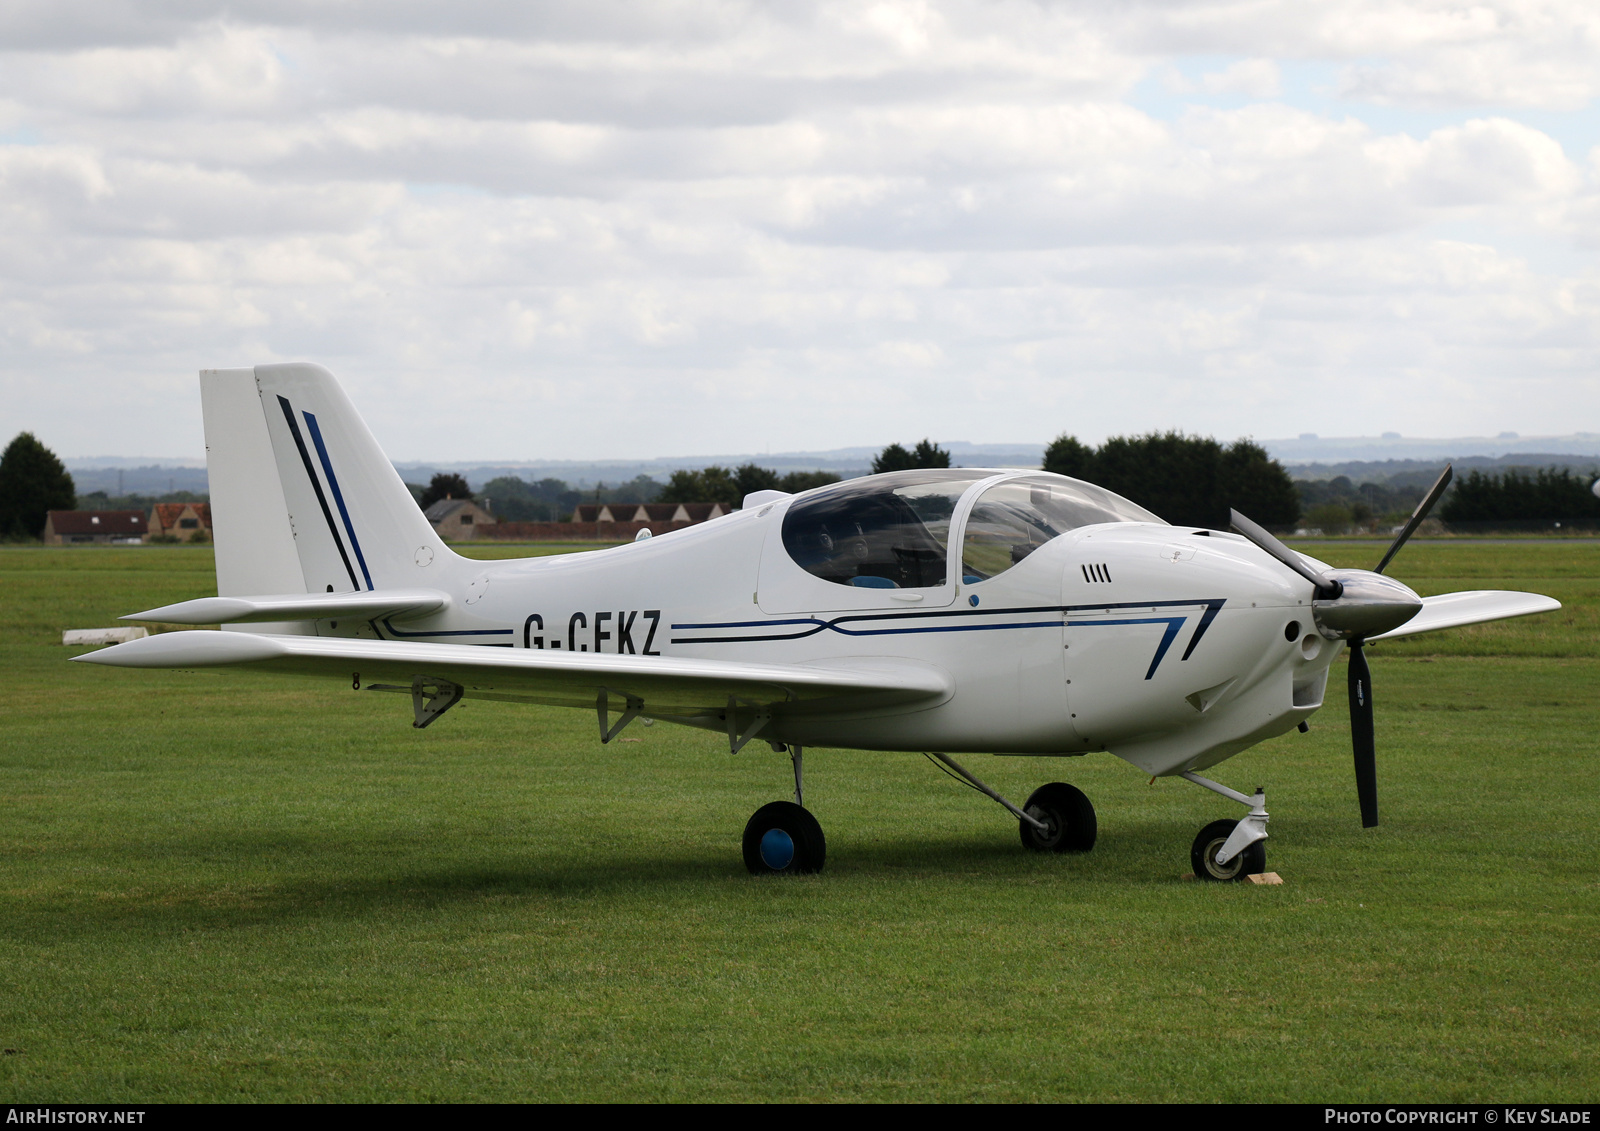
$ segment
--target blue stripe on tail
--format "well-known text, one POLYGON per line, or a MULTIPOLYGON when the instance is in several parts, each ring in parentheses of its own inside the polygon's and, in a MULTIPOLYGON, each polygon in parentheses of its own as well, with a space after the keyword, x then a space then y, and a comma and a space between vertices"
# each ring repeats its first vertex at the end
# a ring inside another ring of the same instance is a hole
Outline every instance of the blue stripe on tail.
POLYGON ((336 477, 333 470, 315 415, 307 411, 302 411, 330 487, 369 591, 375 589, 336 477))

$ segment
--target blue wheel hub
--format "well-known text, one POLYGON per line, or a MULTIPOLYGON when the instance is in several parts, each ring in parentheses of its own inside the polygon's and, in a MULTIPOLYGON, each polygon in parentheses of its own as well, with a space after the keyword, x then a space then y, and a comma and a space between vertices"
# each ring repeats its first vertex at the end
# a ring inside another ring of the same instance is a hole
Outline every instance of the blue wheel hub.
POLYGON ((795 844, 790 834, 780 828, 773 828, 764 833, 760 842, 760 856, 763 863, 774 871, 783 871, 793 862, 795 855, 795 844))

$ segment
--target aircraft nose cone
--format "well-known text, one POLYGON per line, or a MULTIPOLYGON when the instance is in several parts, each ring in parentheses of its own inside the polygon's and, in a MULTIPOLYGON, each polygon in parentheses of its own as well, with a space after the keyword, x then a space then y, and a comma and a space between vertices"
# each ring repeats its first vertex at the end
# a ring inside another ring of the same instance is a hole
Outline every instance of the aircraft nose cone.
POLYGON ((1423 607, 1421 598, 1407 586, 1391 578, 1366 570, 1334 570, 1329 574, 1341 583, 1343 590, 1338 599, 1313 601, 1313 617, 1321 634, 1332 639, 1375 636, 1403 625, 1423 607))

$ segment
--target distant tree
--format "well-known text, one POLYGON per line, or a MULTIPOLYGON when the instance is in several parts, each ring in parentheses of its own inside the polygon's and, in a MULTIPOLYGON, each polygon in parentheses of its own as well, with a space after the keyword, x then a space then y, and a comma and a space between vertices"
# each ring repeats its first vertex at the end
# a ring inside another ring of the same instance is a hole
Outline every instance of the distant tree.
POLYGON ((914 469, 916 465, 912 453, 897 443, 893 443, 882 450, 872 463, 872 474, 914 469))
MULTIPOLYGON (((1281 464, 1271 458, 1262 446, 1241 438, 1227 447, 1222 454, 1217 486, 1219 497, 1220 520, 1226 523, 1228 507, 1234 508, 1263 526, 1285 528, 1292 527, 1300 517, 1300 499, 1293 480, 1281 464)), ((1374 516, 1371 504, 1360 504, 1365 513, 1354 517, 1364 521, 1374 516)))
POLYGON ((757 491, 779 489, 779 477, 774 470, 759 467, 751 462, 738 468, 735 473, 735 480, 741 501, 746 496, 757 491))
POLYGON ((737 509, 743 497, 735 473, 726 468, 718 466, 711 466, 702 470, 701 477, 703 496, 700 501, 718 503, 729 509, 737 509))
POLYGON ((1093 481, 1093 473, 1095 450, 1077 440, 1074 436, 1063 434, 1055 439, 1046 449, 1042 466, 1045 471, 1085 480, 1093 481))
POLYGON ((514 476, 501 476, 483 483, 477 497, 488 499, 492 504, 494 515, 503 521, 521 522, 558 520, 570 514, 583 496, 562 480, 548 477, 532 484, 514 476))
POLYGON ((1093 482, 1123 496, 1175 524, 1227 530, 1230 508, 1236 508, 1262 525, 1279 528, 1293 525, 1301 511, 1301 498, 1289 474, 1257 444, 1243 439, 1225 447, 1215 439, 1172 432, 1110 438, 1097 450, 1064 433, 1046 448, 1043 470, 1093 482))
POLYGON ((929 439, 925 438, 916 445, 912 454, 917 468, 950 468, 950 453, 931 443, 929 439))
POLYGON ((719 466, 712 466, 697 470, 683 470, 674 472, 658 497, 657 501, 672 503, 719 503, 730 509, 736 508, 742 498, 736 473, 719 466))
POLYGON ((18 435, 0 456, 0 536, 15 538, 37 538, 41 536, 50 510, 72 510, 76 500, 74 482, 60 460, 30 433, 25 432, 18 435))
POLYGON ((1188 436, 1177 432, 1131 437, 1112 437, 1095 453, 1095 482, 1149 510, 1173 524, 1227 529, 1227 509, 1220 496, 1218 481, 1223 447, 1214 439, 1188 436))
POLYGON ((428 486, 418 501, 422 509, 426 510, 435 503, 446 498, 465 500, 472 500, 474 496, 466 480, 458 473, 440 473, 433 476, 428 486))
MULTIPOLYGON (((1294 480, 1300 511, 1306 515, 1315 507, 1330 503, 1341 505, 1351 511, 1352 521, 1370 522, 1375 517, 1391 524, 1403 522, 1415 508, 1424 493, 1425 486, 1393 486, 1365 481, 1357 488, 1347 476, 1338 476, 1328 480, 1294 480)), ((1435 477, 1439 468, 1430 473, 1435 477)))
POLYGON ((625 503, 648 503, 656 501, 662 488, 661 484, 648 476, 641 475, 606 492, 608 497, 603 501, 625 503))
POLYGON ((950 453, 924 438, 910 451, 897 443, 888 446, 873 460, 872 473, 877 474, 886 472, 930 468, 948 468, 950 464, 950 453))
POLYGON ((1312 507, 1305 515, 1305 520, 1310 527, 1320 530, 1323 534, 1337 534, 1344 533, 1355 519, 1351 508, 1340 503, 1330 502, 1312 507))
POLYGON ((1543 522, 1600 519, 1600 501, 1590 489, 1590 476, 1574 475, 1569 468, 1509 469, 1495 477, 1474 469, 1458 481, 1440 509, 1440 517, 1450 523, 1543 522))
POLYGON ((782 482, 775 471, 747 463, 735 470, 713 465, 699 470, 682 470, 673 473, 666 485, 662 487, 656 501, 672 503, 718 503, 729 509, 738 509, 747 494, 760 490, 779 489, 782 482))
POLYGON ((665 503, 687 503, 703 501, 704 487, 700 471, 686 469, 673 472, 660 493, 657 501, 665 503))
POLYGON ((779 482, 779 489, 791 493, 798 493, 840 481, 840 477, 834 473, 819 470, 810 472, 796 471, 786 474, 779 482))

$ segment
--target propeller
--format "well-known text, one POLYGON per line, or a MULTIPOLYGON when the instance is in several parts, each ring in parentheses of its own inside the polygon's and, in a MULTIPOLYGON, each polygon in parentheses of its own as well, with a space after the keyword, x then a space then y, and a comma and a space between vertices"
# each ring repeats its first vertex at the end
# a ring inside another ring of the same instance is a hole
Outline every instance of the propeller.
POLYGON ((1378 825, 1374 715, 1370 671, 1364 652, 1365 638, 1400 626, 1422 608, 1421 599, 1405 585, 1381 575, 1441 497, 1453 477, 1453 466, 1447 465, 1372 571, 1351 570, 1328 573, 1315 568, 1271 534, 1235 510, 1229 512, 1233 529, 1314 586, 1313 616, 1323 636, 1347 639, 1350 650, 1347 679, 1355 778, 1364 829, 1378 825))

